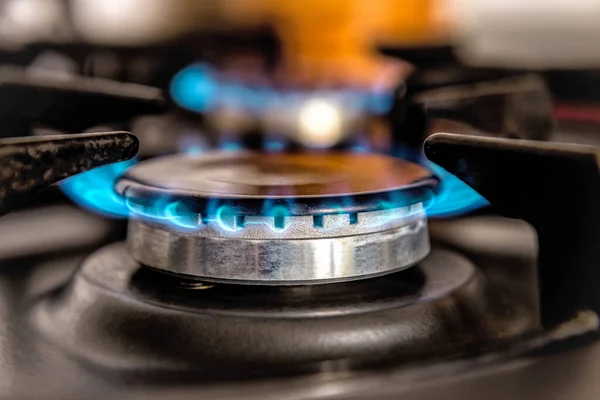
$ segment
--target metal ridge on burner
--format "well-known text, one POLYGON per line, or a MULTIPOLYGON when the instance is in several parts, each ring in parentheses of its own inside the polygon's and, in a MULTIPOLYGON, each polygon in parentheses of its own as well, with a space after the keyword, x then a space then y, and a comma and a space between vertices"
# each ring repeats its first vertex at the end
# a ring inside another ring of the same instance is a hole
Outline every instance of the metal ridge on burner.
POLYGON ((135 215, 131 219, 141 220, 145 224, 169 230, 179 231, 183 234, 205 237, 218 238, 271 239, 275 240, 338 237, 373 233, 391 229, 421 220, 424 214, 424 208, 422 203, 417 203, 410 206, 398 208, 352 213, 342 213, 322 215, 280 216, 267 216, 261 215, 249 216, 221 215, 210 217, 205 217, 200 214, 175 215, 170 219, 152 221, 135 215))
POLYGON ((359 212, 408 206, 431 199, 438 187, 438 179, 426 169, 416 164, 384 155, 337 152, 333 153, 301 153, 265 154, 248 151, 211 153, 196 156, 178 155, 147 161, 129 169, 117 183, 116 188, 136 209, 161 207, 165 202, 178 202, 189 212, 207 215, 216 213, 215 203, 228 206, 228 213, 236 215, 269 215, 264 206, 285 208, 287 215, 336 214, 342 212, 359 212))
POLYGON ((375 277, 409 268, 423 259, 431 251, 426 221, 422 218, 394 229, 359 235, 307 239, 244 239, 200 236, 181 233, 137 220, 130 222, 127 240, 128 250, 133 257, 143 264, 165 272, 179 274, 205 281, 258 285, 296 285, 319 284, 375 277))
POLYGON ((416 164, 376 154, 335 153, 264 154, 245 151, 194 156, 174 156, 145 162, 131 168, 117 184, 117 189, 125 198, 131 213, 127 242, 130 254, 141 263, 162 271, 189 276, 201 280, 262 285, 317 284, 374 277, 408 268, 423 259, 430 250, 425 210, 427 200, 433 196, 437 182, 428 171, 416 164))

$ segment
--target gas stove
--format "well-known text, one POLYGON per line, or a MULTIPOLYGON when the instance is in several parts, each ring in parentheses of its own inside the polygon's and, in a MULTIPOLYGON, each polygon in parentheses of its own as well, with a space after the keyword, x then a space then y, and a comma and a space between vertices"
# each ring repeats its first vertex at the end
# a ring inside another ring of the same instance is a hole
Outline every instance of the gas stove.
POLYGON ((0 76, 0 95, 20 98, 9 107, 0 107, 0 118, 16 138, 0 140, 0 213, 0 271, 0 395, 9 398, 122 398, 126 399, 267 398, 434 398, 459 399, 475 395, 490 398, 596 398, 600 297, 597 293, 600 185, 598 148, 552 142, 553 113, 544 79, 529 72, 458 66, 445 47, 430 51, 393 51, 419 68, 392 94, 330 88, 311 94, 309 90, 240 83, 201 64, 178 60, 169 98, 156 88, 78 76, 64 78, 13 68, 0 76), (299 135, 306 129, 318 137, 323 132, 310 120, 315 113, 342 132, 334 145, 306 147, 299 135), (360 134, 368 112, 390 124, 387 147, 370 146, 360 134), (474 126, 475 134, 430 133, 439 127, 432 117, 474 126), (40 135, 40 128, 70 134, 55 136, 40 135), (308 126, 289 128, 296 117, 308 126), (199 132, 213 124, 214 131, 202 137, 199 132))
POLYGON ((126 243, 112 244, 87 258, 69 288, 42 302, 34 314, 36 323, 51 339, 75 353, 105 363, 142 367, 146 364, 172 368, 184 365, 224 379, 234 370, 241 374, 279 370, 352 359, 373 361, 397 353, 407 360, 426 353, 451 354, 500 335, 511 335, 534 327, 536 318, 510 299, 503 308, 493 296, 506 291, 501 285, 489 284, 464 255, 439 245, 431 251, 424 208, 433 198, 438 181, 424 168, 398 159, 373 154, 264 154, 240 152, 197 156, 173 156, 146 161, 128 170, 116 185, 132 212, 126 243), (63 330, 75 326, 95 327, 113 336, 119 345, 98 343, 95 338, 63 330), (378 179, 372 179, 369 170, 383 171, 378 179), (189 340, 183 352, 179 348, 182 338, 189 340), (507 309, 519 323, 506 319, 507 309), (105 328, 107 324, 125 329, 105 328))
MULTIPOLYGON (((537 230, 539 255, 536 260, 536 236, 530 225, 488 213, 452 220, 427 220, 427 211, 439 198, 444 181, 420 165, 383 155, 358 153, 264 153, 241 151, 160 157, 138 163, 123 174, 115 186, 131 216, 126 239, 94 250, 3 261, 4 296, 3 303, 2 367, 7 391, 25 396, 154 398, 230 397, 359 398, 373 395, 413 398, 453 390, 445 397, 464 396, 464 390, 485 390, 484 381, 510 386, 520 374, 536 374, 539 368, 557 368, 565 357, 575 363, 579 352, 554 353, 586 344, 597 336, 599 299, 595 292, 598 182, 597 150, 590 147, 444 134, 437 134, 426 141, 426 155, 482 193, 506 216, 523 218, 537 230), (568 204, 579 212, 556 213, 568 204)), ((77 163, 89 156, 83 149, 107 149, 98 164, 132 157, 138 142, 128 133, 101 133, 3 142, 20 162, 6 161, 3 170, 36 172, 55 165, 69 165, 65 172, 43 173, 44 184, 98 165, 77 163)), ((16 192, 7 191, 2 204, 7 208, 32 190, 24 187, 16 192)), ((548 387, 523 383, 527 396, 544 396, 548 387)), ((15 187, 25 174, 11 174, 4 185, 15 187)), ((496 389, 500 399, 513 389, 496 389)), ((596 351, 596 345, 588 345, 587 353, 596 351)))

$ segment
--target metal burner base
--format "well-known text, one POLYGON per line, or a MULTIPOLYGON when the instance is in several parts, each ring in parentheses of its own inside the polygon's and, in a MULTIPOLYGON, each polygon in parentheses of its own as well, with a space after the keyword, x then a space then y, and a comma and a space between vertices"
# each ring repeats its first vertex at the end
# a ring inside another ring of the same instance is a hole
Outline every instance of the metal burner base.
MULTIPOLYGON (((130 221, 127 241, 129 250, 133 257, 141 263, 163 271, 190 276, 200 280, 241 284, 284 285, 319 284, 369 278, 405 269, 412 266, 424 258, 430 250, 427 226, 424 215, 420 213, 396 222, 394 228, 363 234, 342 236, 339 228, 336 236, 316 238, 309 236, 294 236, 287 233, 280 239, 264 238, 230 237, 214 236, 210 225, 200 230, 186 234, 159 224, 136 220, 130 221)), ((345 225, 346 230, 352 232, 353 225, 345 225)), ((360 218, 369 213, 360 213, 360 218)), ((339 216, 348 218, 348 214, 339 216)), ((297 219, 305 217, 291 217, 297 219)))
POLYGON ((257 285, 301 285, 345 281, 377 276, 408 268, 423 259, 429 251, 425 211, 437 188, 438 180, 426 169, 416 164, 383 155, 338 152, 316 153, 283 153, 235 152, 205 154, 198 156, 179 155, 146 161, 128 170, 116 185, 116 190, 124 197, 131 214, 127 244, 133 258, 147 266, 171 273, 190 276, 200 280, 257 285))

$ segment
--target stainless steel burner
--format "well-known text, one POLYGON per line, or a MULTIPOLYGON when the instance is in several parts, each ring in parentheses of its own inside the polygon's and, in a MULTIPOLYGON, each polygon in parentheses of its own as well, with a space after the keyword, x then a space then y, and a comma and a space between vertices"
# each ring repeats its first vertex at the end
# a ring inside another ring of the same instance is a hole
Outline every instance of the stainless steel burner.
POLYGON ((254 284, 306 284, 348 280, 376 276, 408 268, 423 259, 430 251, 424 205, 437 183, 426 171, 417 165, 379 155, 334 154, 262 155, 245 152, 195 157, 183 156, 149 161, 131 169, 117 185, 118 190, 127 197, 133 213, 127 240, 130 254, 143 264, 168 272, 187 275, 204 280, 254 284), (171 211, 153 219, 165 207, 171 211), (208 197, 208 192, 217 195, 217 199, 208 197), (226 208, 215 206, 215 201, 226 208))
MULTIPOLYGON (((185 233, 136 219, 130 223, 128 238, 129 250, 134 257, 144 264, 167 271, 194 276, 213 281, 235 281, 239 283, 288 284, 311 283, 324 283, 334 280, 345 280, 378 275, 407 268, 424 258, 430 250, 425 217, 423 211, 414 211, 412 216, 404 218, 400 216, 381 230, 368 229, 363 225, 350 225, 348 213, 332 216, 333 223, 340 225, 331 228, 332 234, 327 233, 328 222, 321 228, 312 227, 312 217, 289 217, 290 231, 278 235, 269 225, 257 225, 234 232, 222 231, 210 223, 193 233, 185 233), (362 230, 368 233, 356 233, 362 230)), ((373 220, 380 211, 358 213, 358 219, 373 220)), ((274 217, 255 217, 267 220, 274 217)), ((400 210, 392 210, 400 215, 400 210)))
POLYGON ((211 197, 245 199, 284 198, 304 199, 379 193, 406 189, 417 181, 431 179, 431 174, 416 164, 381 155, 361 153, 330 152, 326 153, 259 153, 247 151, 209 153, 198 156, 175 155, 152 160, 129 170, 126 175, 126 179, 118 184, 118 190, 122 192, 126 189, 154 195, 179 195, 199 198, 211 197))

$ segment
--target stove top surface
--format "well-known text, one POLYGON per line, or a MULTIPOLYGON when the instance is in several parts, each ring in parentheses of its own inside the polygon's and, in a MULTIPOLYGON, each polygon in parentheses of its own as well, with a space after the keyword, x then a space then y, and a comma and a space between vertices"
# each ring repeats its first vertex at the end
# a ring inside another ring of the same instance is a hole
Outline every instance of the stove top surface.
POLYGON ((335 386, 338 397, 360 396, 373 372, 384 365, 406 368, 432 358, 442 365, 457 353, 470 353, 489 338, 508 338, 537 330, 537 303, 535 297, 535 239, 528 225, 497 218, 474 218, 470 224, 432 223, 434 250, 418 267, 385 277, 313 287, 240 287, 210 283, 160 273, 142 266, 130 257, 122 244, 111 245, 95 253, 69 259, 59 258, 53 263, 4 261, 3 282, 20 290, 3 291, 0 301, 8 330, 1 336, 10 350, 3 353, 3 376, 8 377, 6 390, 28 397, 50 392, 61 396, 118 396, 124 398, 186 398, 202 393, 217 398, 266 396, 262 390, 269 387, 267 398, 288 395, 299 398, 318 398, 335 386), (512 241, 497 241, 497 233, 508 228, 515 232, 512 241), (358 379, 350 385, 349 377, 358 379), (73 272, 83 257, 83 263, 73 272))

